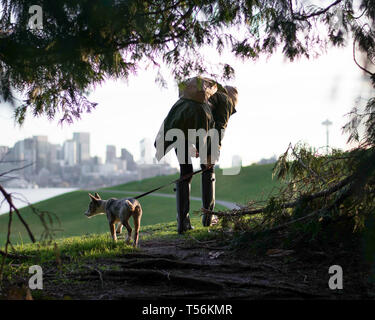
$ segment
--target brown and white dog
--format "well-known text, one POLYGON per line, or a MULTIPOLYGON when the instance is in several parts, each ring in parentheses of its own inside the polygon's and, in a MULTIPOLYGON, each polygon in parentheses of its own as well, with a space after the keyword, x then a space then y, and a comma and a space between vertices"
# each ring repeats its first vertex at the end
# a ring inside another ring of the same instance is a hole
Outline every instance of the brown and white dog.
POLYGON ((86 216, 90 218, 96 215, 102 214, 106 214, 109 224, 111 235, 114 241, 117 241, 116 231, 120 234, 124 225, 128 232, 128 236, 125 241, 130 244, 131 240, 132 229, 129 223, 129 219, 132 215, 134 222, 134 239, 133 246, 138 247, 138 241, 140 225, 142 214, 142 209, 138 200, 132 198, 118 199, 113 198, 106 200, 102 200, 98 193, 95 193, 95 196, 89 193, 90 203, 88 209, 85 213, 86 216), (115 224, 118 223, 117 230, 115 224))

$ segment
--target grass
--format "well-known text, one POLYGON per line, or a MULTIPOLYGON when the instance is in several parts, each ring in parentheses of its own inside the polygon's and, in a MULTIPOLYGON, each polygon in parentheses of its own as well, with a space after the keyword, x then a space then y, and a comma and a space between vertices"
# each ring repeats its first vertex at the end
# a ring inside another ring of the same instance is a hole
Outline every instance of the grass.
MULTIPOLYGON (((42 211, 50 211, 55 215, 53 227, 60 230, 55 232, 54 237, 57 239, 77 236, 107 233, 109 229, 105 214, 89 219, 83 215, 88 206, 89 199, 86 191, 75 191, 40 202, 33 206, 42 211)), ((268 195, 278 183, 272 180, 271 175, 272 165, 254 165, 247 167, 243 167, 239 175, 231 176, 222 175, 222 171, 218 169, 216 173, 216 198, 238 203, 245 203, 251 200, 260 198, 264 195, 268 195)), ((141 199, 144 214, 142 218, 142 230, 145 226, 176 221, 176 204, 174 198, 158 197, 151 194, 141 199)), ((161 176, 117 186, 106 188, 107 192, 101 194, 103 199, 113 197, 117 198, 134 196, 125 191, 146 191, 177 178, 177 174, 171 176, 161 176), (121 190, 124 194, 115 192, 121 190)), ((39 219, 30 208, 22 208, 20 212, 29 225, 37 239, 40 239, 44 229, 39 219)), ((13 219, 11 240, 13 244, 28 243, 30 240, 24 228, 15 214, 13 219)), ((6 240, 8 215, 0 215, 0 243, 4 244, 6 240)), ((193 177, 192 188, 192 195, 200 197, 200 181, 199 176, 193 177)), ((191 200, 191 212, 201 209, 201 202, 191 200)), ((160 191, 160 192, 173 194, 173 186, 171 186, 160 191)), ((200 225, 200 220, 193 220, 196 227, 200 225)), ((215 209, 220 210, 226 209, 218 204, 215 209)))
MULTIPOLYGON (((220 169, 216 169, 216 199, 244 204, 252 200, 256 200, 268 195, 272 192, 274 188, 280 186, 279 182, 272 179, 272 172, 273 164, 268 164, 266 165, 254 165, 246 167, 242 167, 240 173, 237 175, 223 175, 223 171, 220 169)), ((105 190, 140 191, 144 192, 161 185, 166 184, 171 181, 178 178, 177 174, 173 175, 155 177, 139 181, 134 181, 129 183, 108 188, 105 190)), ((195 175, 192 180, 192 196, 201 197, 200 180, 200 175, 195 175)), ((174 186, 172 185, 157 192, 172 194, 174 186)))
MULTIPOLYGON (((69 237, 49 241, 34 243, 24 243, 15 245, 14 248, 18 255, 23 256, 30 256, 29 262, 38 263, 46 263, 57 260, 60 258, 69 257, 69 260, 75 262, 93 259, 114 257, 121 254, 137 251, 138 249, 124 242, 126 233, 124 229, 121 236, 120 234, 117 242, 113 242, 110 236, 109 232, 97 234, 69 237)), ((178 239, 182 237, 187 238, 193 238, 197 240, 206 240, 217 236, 214 231, 218 229, 218 226, 204 227, 200 224, 200 218, 197 216, 192 216, 191 221, 196 227, 182 235, 177 234, 177 222, 159 223, 143 227, 140 236, 140 247, 144 242, 156 239, 159 241, 178 239)))
MULTIPOLYGON (((72 273, 83 272, 87 272, 88 265, 96 264, 103 259, 111 259, 129 253, 136 252, 139 250, 124 242, 125 234, 123 230, 123 234, 119 236, 118 240, 115 244, 110 237, 109 232, 100 234, 93 234, 81 236, 69 237, 46 242, 16 244, 14 248, 17 255, 22 256, 20 260, 7 259, 4 271, 4 279, 10 282, 16 281, 20 278, 29 278, 28 270, 31 265, 39 265, 50 270, 56 270, 56 281, 60 282, 64 282, 65 276, 72 273)), ((191 220, 192 224, 196 225, 195 229, 187 232, 183 235, 179 235, 176 231, 176 221, 144 226, 141 231, 140 238, 140 246, 144 245, 147 246, 147 241, 168 241, 181 238, 190 241, 194 244, 198 241, 203 241, 213 239, 220 241, 222 233, 217 225, 209 228, 201 227, 199 216, 192 216, 191 220)), ((106 266, 112 269, 117 266, 106 266)))
POLYGON ((87 270, 85 264, 98 258, 109 258, 138 250, 122 241, 118 241, 115 243, 110 239, 109 234, 91 234, 93 235, 71 237, 57 240, 52 242, 19 244, 14 247, 18 255, 27 256, 15 265, 13 260, 8 258, 4 271, 4 279, 9 281, 20 276, 27 277, 29 265, 40 265, 44 267, 49 266, 56 266, 62 274, 87 270))
MULTIPOLYGON (((53 227, 60 230, 55 232, 55 238, 61 238, 94 234, 109 233, 109 229, 106 216, 101 215, 88 219, 84 214, 88 206, 89 200, 87 192, 81 191, 77 191, 59 196, 34 204, 40 210, 51 211, 57 218, 53 217, 53 227)), ((176 220, 176 206, 175 199, 153 196, 149 196, 142 199, 143 214, 141 227, 158 223, 164 223, 176 220)), ((22 208, 20 212, 29 225, 36 238, 39 240, 44 230, 38 217, 34 214, 30 208, 22 208)), ((25 229, 17 217, 14 215, 12 226, 11 240, 13 244, 20 243, 18 244, 26 243, 30 241, 25 229)), ((0 243, 5 243, 7 231, 8 214, 0 216, 0 243)), ((198 211, 201 207, 200 201, 191 201, 191 212, 198 211)), ((103 193, 102 198, 119 197, 119 194, 103 193)), ((123 195, 125 197, 131 195, 123 195)), ((225 208, 219 206, 221 209, 225 208)), ((131 219, 130 223, 133 223, 131 219)))

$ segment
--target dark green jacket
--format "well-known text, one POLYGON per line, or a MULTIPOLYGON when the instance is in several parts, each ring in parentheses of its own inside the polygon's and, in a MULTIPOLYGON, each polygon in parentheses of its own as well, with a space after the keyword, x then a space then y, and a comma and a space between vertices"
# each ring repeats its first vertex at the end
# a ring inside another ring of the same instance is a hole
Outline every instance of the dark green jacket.
POLYGON ((218 92, 212 96, 209 100, 209 102, 211 105, 212 112, 215 123, 214 127, 218 130, 220 137, 219 142, 220 147, 222 138, 221 134, 221 130, 226 129, 230 116, 236 112, 235 107, 230 98, 226 94, 221 92, 218 92))
MULTIPOLYGON (((168 130, 177 128, 183 131, 186 138, 188 137, 188 129, 204 129, 207 133, 211 128, 216 128, 221 135, 221 130, 226 128, 229 118, 235 111, 231 101, 225 93, 218 92, 209 99, 210 104, 200 103, 188 99, 180 98, 172 107, 164 121, 162 126, 154 143, 155 147, 158 147, 157 140, 162 141, 161 146, 163 146, 162 150, 157 148, 156 158, 159 160, 169 151, 168 148, 174 141, 165 141, 165 135, 168 131, 168 130)), ((197 149, 199 148, 197 140, 196 142, 197 149)), ((220 146, 221 144, 221 136, 220 134, 220 146)))

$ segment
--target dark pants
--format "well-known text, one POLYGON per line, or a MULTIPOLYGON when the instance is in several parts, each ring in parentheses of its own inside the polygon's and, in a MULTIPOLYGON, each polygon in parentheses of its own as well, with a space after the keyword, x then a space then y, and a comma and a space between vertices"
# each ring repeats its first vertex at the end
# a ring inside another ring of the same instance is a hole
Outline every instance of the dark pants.
MULTIPOLYGON (((187 179, 176 183, 176 192, 177 212, 178 232, 182 233, 187 230, 191 229, 191 225, 189 216, 190 206, 190 196, 192 175, 187 179)), ((213 211, 215 204, 215 179, 214 166, 208 169, 206 165, 201 164, 201 168, 204 170, 201 175, 202 205, 203 203, 203 208, 213 211)), ((193 168, 190 156, 188 152, 188 147, 186 147, 185 158, 185 163, 180 164, 180 178, 193 173, 193 168)), ((203 226, 210 226, 212 216, 207 214, 203 214, 202 221, 203 226)))

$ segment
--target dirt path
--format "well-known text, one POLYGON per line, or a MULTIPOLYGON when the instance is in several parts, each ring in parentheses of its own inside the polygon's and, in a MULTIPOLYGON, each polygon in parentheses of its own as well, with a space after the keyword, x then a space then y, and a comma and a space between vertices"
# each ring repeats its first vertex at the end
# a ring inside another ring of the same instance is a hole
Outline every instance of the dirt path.
POLYGON ((88 265, 84 272, 72 272, 62 281, 56 281, 56 274, 52 271, 46 274, 44 294, 59 299, 69 298, 76 299, 181 299, 195 298, 214 299, 350 299, 370 298, 370 294, 363 284, 363 274, 358 272, 359 264, 352 258, 349 262, 345 254, 334 259, 325 252, 304 251, 299 253, 291 251, 287 254, 255 256, 240 252, 234 252, 227 246, 217 246, 214 240, 204 242, 182 238, 171 240, 151 240, 143 242, 141 250, 137 253, 127 254, 111 259, 102 259, 88 265), (341 264, 345 271, 345 290, 333 291, 328 288, 328 267, 335 263, 341 264))

